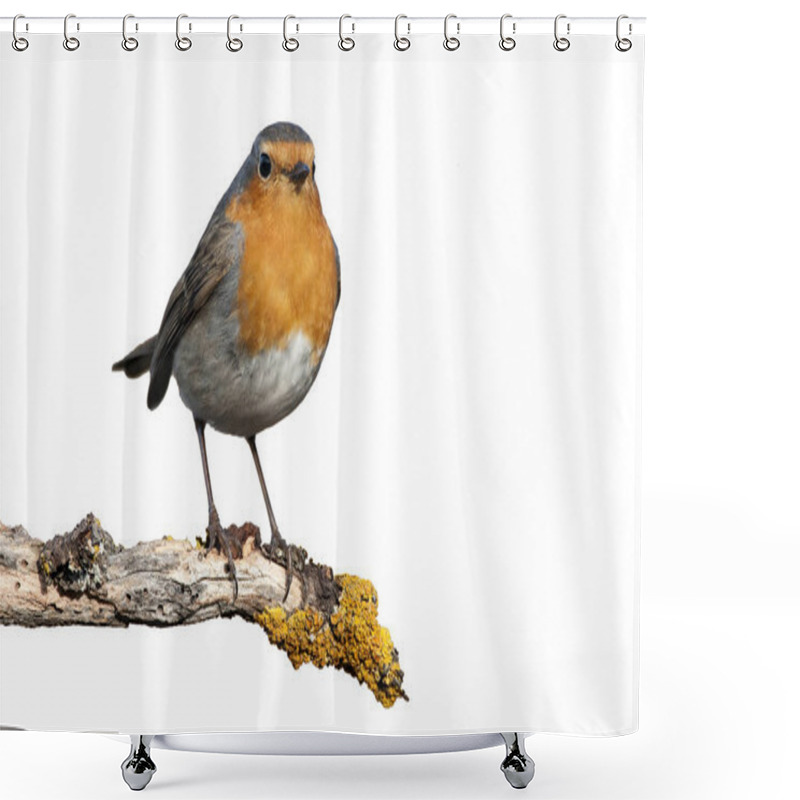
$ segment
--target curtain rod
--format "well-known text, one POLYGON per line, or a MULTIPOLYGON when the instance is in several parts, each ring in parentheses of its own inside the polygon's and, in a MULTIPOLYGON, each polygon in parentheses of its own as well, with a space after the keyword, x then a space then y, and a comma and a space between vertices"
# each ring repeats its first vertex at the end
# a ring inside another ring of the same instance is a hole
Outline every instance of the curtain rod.
MULTIPOLYGON (((617 18, 561 16, 559 24, 565 26, 569 23, 571 35, 592 34, 615 35, 617 18)), ((243 17, 235 17, 234 29, 237 33, 254 34, 281 34, 284 29, 284 17, 243 17)), ((308 17, 299 15, 291 17, 291 28, 298 34, 337 34, 340 29, 339 17, 308 17)), ((365 17, 347 15, 343 23, 346 33, 383 33, 395 31, 395 17, 365 17)), ((122 17, 82 17, 76 15, 69 20, 71 30, 83 33, 119 33, 122 29, 122 17)), ((512 17, 506 19, 506 27, 516 35, 537 34, 553 34, 554 17, 512 17)), ((459 35, 498 33, 499 17, 455 17, 449 22, 459 35)), ((21 16, 17 23, 17 32, 35 34, 64 33, 64 17, 49 17, 21 16)), ((207 17, 186 15, 181 21, 181 26, 193 34, 226 34, 228 21, 226 17, 207 17)), ((128 32, 175 32, 176 17, 133 17, 128 20, 128 32)), ((400 22, 404 33, 410 29, 410 34, 442 34, 445 17, 429 17, 403 16, 400 22)), ((643 34, 646 20, 643 16, 624 18, 624 35, 643 34)), ((13 17, 2 17, 0 21, 0 31, 12 32, 13 17)))

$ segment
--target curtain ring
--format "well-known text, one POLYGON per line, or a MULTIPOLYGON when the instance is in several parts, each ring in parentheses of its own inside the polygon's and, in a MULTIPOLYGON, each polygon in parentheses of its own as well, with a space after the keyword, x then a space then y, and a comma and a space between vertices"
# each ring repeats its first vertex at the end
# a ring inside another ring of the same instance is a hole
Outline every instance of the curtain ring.
MULTIPOLYGON (((411 42, 408 36, 400 37, 399 32, 399 21, 402 19, 407 19, 407 15, 401 14, 395 18, 394 31, 395 40, 394 41, 394 47, 399 51, 405 51, 409 49, 411 45, 411 42)), ((410 23, 407 23, 408 33, 410 33, 410 23)))
MULTIPOLYGON (((556 50, 563 52, 569 49, 571 42, 565 37, 559 36, 558 26, 559 20, 568 18, 565 14, 560 14, 555 17, 554 24, 554 41, 553 45, 556 50)), ((568 36, 570 32, 570 23, 567 21, 566 31, 568 36)))
MULTIPOLYGON (((448 14, 444 19, 444 38, 443 45, 446 50, 451 51, 457 50, 460 46, 460 40, 455 36, 449 36, 448 31, 448 24, 450 19, 455 19, 457 18, 455 14, 448 14)), ((457 23, 457 34, 460 30, 460 23, 457 23)))
POLYGON ((180 23, 182 19, 188 18, 188 14, 179 14, 176 19, 176 38, 175 45, 177 49, 184 52, 188 50, 192 47, 192 40, 188 37, 182 35, 180 31, 180 23))
MULTIPOLYGON (((294 52, 299 48, 300 44, 297 38, 292 37, 288 37, 288 24, 289 20, 297 19, 292 15, 288 15, 284 17, 283 26, 283 37, 282 48, 288 52, 294 52)), ((299 24, 296 29, 299 30, 299 24)))
MULTIPOLYGON (((509 36, 505 36, 504 31, 504 24, 506 19, 512 19, 512 14, 503 14, 500 19, 500 39, 499 46, 502 50, 507 51, 513 50, 516 45, 516 40, 509 36)), ((512 31, 515 31, 515 23, 512 27, 512 31)))
POLYGON ((129 19, 133 19, 135 15, 127 14, 123 17, 122 26, 122 40, 121 45, 123 49, 129 52, 135 51, 139 45, 138 39, 127 35, 127 23, 129 19))
MULTIPOLYGON (((627 38, 621 38, 620 34, 621 20, 630 18, 626 15, 620 15, 616 21, 616 39, 615 46, 618 51, 622 52, 626 52, 630 50, 632 46, 632 41, 627 38)), ((632 29, 629 23, 629 34, 632 29)))
POLYGON ((227 21, 226 36, 227 34, 226 48, 231 52, 237 52, 241 50, 243 46, 243 43, 241 39, 231 36, 231 24, 234 19, 239 19, 239 15, 230 15, 227 21))
POLYGON ((29 44, 27 39, 18 35, 17 30, 17 23, 19 19, 25 19, 24 15, 20 14, 14 16, 12 26, 12 46, 15 51, 22 52, 28 48, 29 44))
POLYGON ((70 19, 74 19, 77 15, 70 13, 65 16, 64 21, 64 34, 63 47, 70 52, 77 50, 80 45, 80 42, 78 38, 69 35, 68 28, 68 23, 70 19))
MULTIPOLYGON (((345 14, 339 18, 339 40, 338 45, 340 49, 346 52, 352 50, 355 46, 355 42, 353 38, 343 36, 343 23, 345 19, 352 19, 351 15, 345 14)), ((355 24, 352 22, 352 31, 355 32, 355 24)))

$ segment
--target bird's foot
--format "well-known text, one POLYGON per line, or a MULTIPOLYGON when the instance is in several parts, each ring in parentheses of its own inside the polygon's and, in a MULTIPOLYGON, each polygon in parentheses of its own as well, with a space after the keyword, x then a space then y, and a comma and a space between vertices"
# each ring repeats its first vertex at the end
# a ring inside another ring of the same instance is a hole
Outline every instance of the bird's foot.
POLYGON ((239 555, 241 555, 239 540, 235 536, 230 529, 224 529, 221 524, 215 508, 210 515, 207 529, 206 550, 216 549, 225 554, 227 558, 229 573, 234 585, 234 592, 233 596, 234 602, 238 597, 238 582, 233 553, 234 545, 239 549, 239 555))

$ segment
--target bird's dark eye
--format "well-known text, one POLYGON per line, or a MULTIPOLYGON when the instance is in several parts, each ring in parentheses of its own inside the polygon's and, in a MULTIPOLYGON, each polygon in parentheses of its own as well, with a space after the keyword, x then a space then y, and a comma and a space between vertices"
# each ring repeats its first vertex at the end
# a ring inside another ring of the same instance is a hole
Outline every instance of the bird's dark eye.
POLYGON ((316 169, 316 165, 315 161, 316 160, 312 161, 312 178, 314 178, 316 169))
POLYGON ((260 176, 264 179, 268 178, 270 174, 272 166, 271 161, 267 153, 262 153, 260 157, 259 166, 259 172, 260 176))

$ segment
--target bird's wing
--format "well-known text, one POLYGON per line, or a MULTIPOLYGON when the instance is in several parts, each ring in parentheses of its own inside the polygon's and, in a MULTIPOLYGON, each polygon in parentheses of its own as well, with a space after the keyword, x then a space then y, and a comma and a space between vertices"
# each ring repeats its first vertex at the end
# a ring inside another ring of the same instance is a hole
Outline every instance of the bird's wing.
POLYGON ((212 294, 225 274, 241 258, 242 242, 239 224, 230 222, 219 210, 211 219, 188 266, 173 290, 167 304, 159 331, 151 363, 149 388, 147 402, 150 409, 156 408, 165 396, 170 380, 175 349, 187 328, 212 294))

